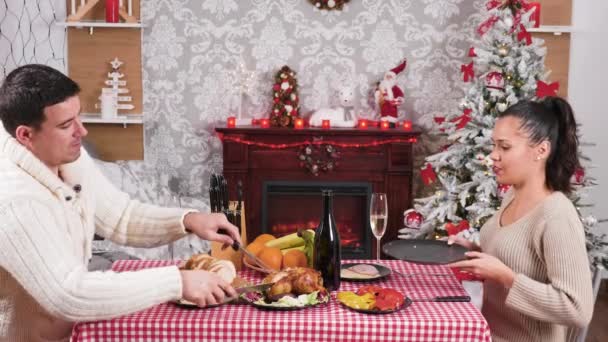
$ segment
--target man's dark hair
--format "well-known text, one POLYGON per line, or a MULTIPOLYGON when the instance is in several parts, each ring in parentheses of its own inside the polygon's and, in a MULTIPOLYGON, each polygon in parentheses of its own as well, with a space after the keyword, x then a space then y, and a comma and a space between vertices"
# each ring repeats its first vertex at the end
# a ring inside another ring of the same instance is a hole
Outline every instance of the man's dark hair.
POLYGON ((0 88, 0 118, 6 131, 14 137, 18 126, 24 125, 39 129, 45 119, 44 108, 64 101, 68 98, 77 95, 80 91, 80 87, 72 80, 60 72, 48 66, 36 64, 30 64, 18 68, 9 73, 0 88))

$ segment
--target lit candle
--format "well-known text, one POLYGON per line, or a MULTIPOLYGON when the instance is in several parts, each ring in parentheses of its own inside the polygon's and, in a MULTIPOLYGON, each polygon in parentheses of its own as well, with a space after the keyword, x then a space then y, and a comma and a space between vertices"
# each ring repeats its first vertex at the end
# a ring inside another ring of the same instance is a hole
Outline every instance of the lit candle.
POLYGON ((71 14, 74 15, 75 15, 76 11, 76 4, 75 0, 71 0, 71 14))
POLYGON ((133 8, 132 4, 132 0, 128 0, 128 15, 131 16, 132 16, 132 8, 133 8))
POLYGON ((231 116, 227 118, 227 127, 230 128, 234 128, 236 125, 236 118, 231 116))
POLYGON ((358 122, 358 127, 361 129, 366 129, 368 128, 368 124, 367 120, 363 119, 360 119, 358 122))
POLYGON ((391 126, 390 125, 388 121, 381 121, 381 129, 387 129, 391 126))
POLYGON ((325 129, 329 129, 330 127, 330 120, 325 119, 323 120, 322 121, 322 128, 325 129))
POLYGON ((304 127, 304 120, 301 118, 297 118, 295 121, 295 129, 303 129, 304 127))
POLYGON ((263 128, 267 128, 270 127, 270 123, 269 119, 262 119, 260 122, 260 126, 263 128))
POLYGON ((407 131, 410 131, 412 128, 412 122, 409 120, 405 120, 403 123, 403 129, 407 131))

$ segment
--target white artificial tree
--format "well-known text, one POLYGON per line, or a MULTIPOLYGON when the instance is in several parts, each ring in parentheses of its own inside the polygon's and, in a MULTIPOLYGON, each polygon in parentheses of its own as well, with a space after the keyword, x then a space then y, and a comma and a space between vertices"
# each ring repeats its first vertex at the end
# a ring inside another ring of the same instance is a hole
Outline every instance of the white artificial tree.
MULTIPOLYGON (((503 195, 509 186, 497 184, 491 169, 491 135, 497 115, 520 100, 536 100, 545 96, 556 94, 559 83, 545 83, 548 75, 544 67, 546 51, 543 39, 533 38, 527 30, 533 25, 529 20, 533 10, 526 11, 526 3, 520 0, 512 0, 507 2, 491 1, 488 5, 488 18, 477 28, 477 37, 468 55, 474 59, 471 64, 463 65, 461 69, 465 82, 472 82, 462 101, 458 112, 432 119, 435 123, 431 133, 444 135, 449 143, 441 151, 426 158, 427 163, 421 174, 427 185, 435 185, 436 189, 431 196, 415 200, 415 213, 422 224, 416 229, 401 229, 402 237, 437 237, 460 231, 466 237, 479 243, 479 228, 498 210, 503 195)), ((592 226, 599 221, 590 215, 581 218, 586 230, 590 258, 594 264, 601 262, 606 263, 606 244, 604 236, 595 234, 592 226)), ((593 179, 584 176, 584 168, 577 172, 576 190, 571 197, 576 207, 580 209, 585 188, 594 184, 593 179)))

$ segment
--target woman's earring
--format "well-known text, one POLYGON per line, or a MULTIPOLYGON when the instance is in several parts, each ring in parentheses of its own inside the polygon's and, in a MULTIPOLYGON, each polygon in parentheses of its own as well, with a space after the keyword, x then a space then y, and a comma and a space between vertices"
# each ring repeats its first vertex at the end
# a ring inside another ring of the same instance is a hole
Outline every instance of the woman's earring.
POLYGON ((536 158, 536 161, 540 161, 541 159, 540 155, 539 157, 538 155, 536 158))

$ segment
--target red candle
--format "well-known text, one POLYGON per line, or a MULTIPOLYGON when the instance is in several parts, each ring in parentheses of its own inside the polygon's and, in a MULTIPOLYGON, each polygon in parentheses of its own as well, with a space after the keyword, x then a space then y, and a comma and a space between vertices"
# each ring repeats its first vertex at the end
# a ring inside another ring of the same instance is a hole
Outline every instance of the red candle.
POLYGON ((358 127, 361 129, 366 129, 368 128, 368 124, 367 120, 363 119, 360 119, 358 122, 358 127))
POLYGON ((297 118, 295 121, 295 129, 303 129, 304 127, 304 120, 300 118, 297 118))
POLYGON ((412 128, 412 122, 409 120, 407 120, 403 122, 403 129, 407 131, 410 131, 412 128))
POLYGON ((262 119, 260 122, 260 124, 262 128, 266 128, 270 127, 270 123, 269 119, 262 119))
POLYGON ((330 120, 322 120, 322 128, 325 129, 329 129, 330 127, 330 120))
POLYGON ((119 0, 105 0, 106 20, 106 22, 111 23, 118 23, 119 21, 119 0))
POLYGON ((234 128, 236 125, 236 118, 234 117, 228 117, 227 120, 227 127, 230 128, 234 128))
POLYGON ((538 28, 540 25, 540 18, 541 6, 539 2, 532 2, 527 6, 526 11, 534 10, 535 11, 531 14, 530 19, 531 22, 534 22, 534 28, 538 28))
POLYGON ((381 129, 387 129, 391 126, 390 125, 388 121, 381 121, 381 129))

